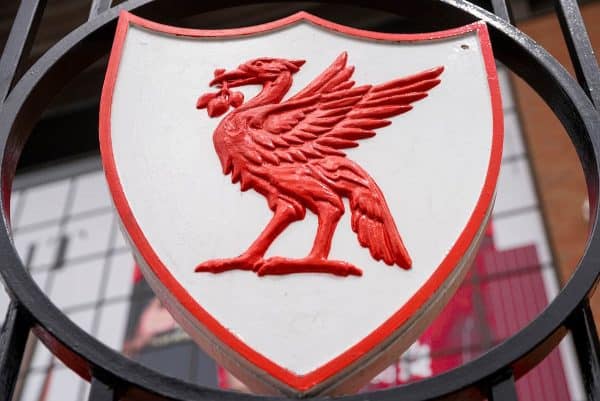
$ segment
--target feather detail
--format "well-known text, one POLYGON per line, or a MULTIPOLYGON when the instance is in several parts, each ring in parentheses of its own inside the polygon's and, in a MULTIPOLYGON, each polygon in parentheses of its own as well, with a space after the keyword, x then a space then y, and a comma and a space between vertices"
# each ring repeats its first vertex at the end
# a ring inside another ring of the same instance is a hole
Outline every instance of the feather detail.
MULTIPOLYGON (((243 156, 253 166, 271 165, 278 166, 282 163, 305 163, 310 160, 326 160, 330 157, 346 157, 342 150, 359 146, 359 141, 376 136, 376 130, 391 124, 390 119, 412 109, 411 104, 427 97, 427 91, 440 83, 439 75, 444 68, 434 68, 411 76, 393 80, 376 85, 363 85, 356 87, 351 79, 355 67, 346 65, 347 55, 343 52, 332 65, 296 95, 280 103, 260 106, 252 110, 248 131, 251 141, 245 143, 250 147, 243 150, 243 156)), ((342 179, 353 182, 356 171, 346 173, 331 169, 329 179, 342 179)), ((371 232, 367 226, 360 235, 371 238, 374 234, 383 245, 386 240, 378 230, 371 232)), ((389 259, 384 249, 372 244, 378 256, 389 259)), ((368 205, 364 205, 363 211, 373 217, 368 205)), ((353 220, 353 226, 358 229, 362 220, 353 220)), ((367 185, 362 182, 354 182, 360 186, 367 185)), ((239 180, 239 171, 235 175, 239 180)))
POLYGON ((359 87, 334 92, 322 96, 323 101, 337 100, 345 98, 356 96, 361 96, 368 92, 371 88, 371 85, 364 85, 359 87))
POLYGON ((253 137, 254 140, 259 144, 270 149, 275 149, 275 146, 272 139, 269 138, 269 136, 261 132, 256 132, 253 137))
POLYGON ((274 152, 267 150, 257 149, 258 154, 259 153, 263 160, 267 161, 275 165, 279 165, 280 163, 279 159, 274 152))
POLYGON ((313 143, 305 143, 300 149, 304 154, 311 158, 321 158, 325 155, 314 148, 313 143))
POLYGON ((344 115, 348 113, 348 112, 352 110, 352 107, 343 107, 341 108, 333 109, 325 111, 320 114, 320 117, 330 117, 344 115))
POLYGON ((401 86, 405 87, 411 85, 415 83, 420 83, 424 81, 428 81, 438 76, 443 72, 444 68, 443 66, 439 66, 432 69, 423 71, 419 73, 409 76, 389 81, 385 83, 374 86, 374 90, 376 91, 388 89, 393 87, 397 87, 401 86))
POLYGON ((297 137, 301 139, 308 140, 312 140, 318 138, 318 135, 308 132, 299 130, 296 134, 297 137))
POLYGON ((345 156, 345 153, 331 147, 327 146, 323 146, 317 143, 314 143, 313 148, 314 146, 314 149, 319 151, 322 153, 334 156, 345 156))
POLYGON ((331 136, 327 136, 317 140, 317 144, 330 147, 337 149, 352 148, 358 146, 358 143, 350 140, 336 138, 331 136))
POLYGON ((286 134, 281 136, 287 142, 291 144, 303 144, 305 141, 302 139, 292 134, 286 134))
POLYGON ((296 160, 301 162, 305 162, 309 160, 308 159, 304 154, 304 153, 297 149, 293 149, 295 150, 290 151, 291 156, 296 160))
POLYGON ((420 92, 418 93, 413 93, 405 95, 400 95, 384 97, 379 97, 367 100, 367 102, 358 104, 357 106, 358 108, 371 107, 383 106, 388 105, 405 104, 409 104, 416 101, 427 97, 427 93, 420 92))
POLYGON ((332 90, 336 86, 346 81, 351 77, 355 70, 354 66, 348 66, 340 72, 332 79, 324 85, 323 90, 324 92, 328 92, 332 90))
POLYGON ((374 117, 379 118, 386 118, 406 112, 412 109, 412 106, 404 105, 398 106, 387 106, 371 108, 363 108, 355 110, 349 113, 349 117, 358 118, 374 117))
POLYGON ((294 162, 294 160, 290 153, 287 151, 275 151, 275 155, 281 160, 290 162, 294 162))
MULTIPOLYGON (((438 85, 442 81, 438 79, 429 79, 431 80, 426 80, 414 83, 410 85, 401 87, 396 89, 404 93, 419 92, 423 92, 428 90, 438 85)), ((374 88, 373 93, 378 93, 392 88, 393 90, 394 86, 385 85, 385 86, 374 88)))
POLYGON ((351 97, 347 97, 339 99, 333 100, 328 101, 321 104, 320 108, 324 110, 331 109, 336 109, 342 107, 350 106, 354 105, 359 102, 362 98, 362 96, 355 96, 351 97))
POLYGON ((302 90, 292 97, 290 100, 294 100, 300 98, 312 95, 319 92, 323 87, 327 83, 333 79, 346 65, 347 59, 347 52, 342 52, 326 70, 317 77, 308 85, 302 90))
POLYGON ((356 140, 369 138, 375 136, 375 132, 371 130, 367 130, 359 128, 336 128, 328 135, 333 136, 338 138, 350 140, 356 140))
POLYGON ((334 91, 338 91, 347 89, 351 88, 355 85, 355 81, 348 81, 340 84, 331 90, 334 91))
POLYGON ((240 182, 240 188, 243 193, 251 188, 252 188, 252 182, 253 184, 252 176, 246 172, 242 172, 240 182))
POLYGON ((335 116, 333 117, 319 117, 315 122, 314 120, 313 124, 317 124, 318 126, 325 127, 331 127, 338 123, 344 119, 345 119, 345 116, 335 116))
POLYGON ((320 134, 328 132, 331 129, 327 127, 322 127, 310 124, 306 124, 308 125, 303 125, 302 129, 305 131, 316 134, 320 134))
POLYGON ((223 171, 224 172, 222 173, 226 175, 230 173, 232 169, 232 159, 230 155, 228 154, 226 154, 224 158, 224 160, 222 164, 223 171))
POLYGON ((388 120, 384 120, 371 118, 359 119, 354 118, 343 122, 341 125, 342 127, 353 128, 375 129, 387 126, 392 123, 388 120))
POLYGON ((280 136, 278 135, 272 135, 271 137, 271 141, 278 147, 282 147, 286 148, 290 146, 291 145, 280 136))
POLYGON ((263 161, 261 157, 256 151, 248 149, 245 149, 244 153, 243 154, 246 159, 252 163, 257 164, 262 164, 263 161))
POLYGON ((239 181, 241 173, 241 169, 239 167, 236 163, 233 163, 232 168, 232 172, 231 179, 232 183, 236 183, 239 181))

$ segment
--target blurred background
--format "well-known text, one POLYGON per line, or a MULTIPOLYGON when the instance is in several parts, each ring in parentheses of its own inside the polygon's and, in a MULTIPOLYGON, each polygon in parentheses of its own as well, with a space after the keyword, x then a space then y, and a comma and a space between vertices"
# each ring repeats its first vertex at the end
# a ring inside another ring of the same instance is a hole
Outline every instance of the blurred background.
MULTIPOLYGON (((137 268, 118 228, 99 160, 97 125, 99 97, 107 61, 103 58, 77 77, 56 98, 36 126, 21 157, 11 200, 11 211, 14 241, 24 264, 40 288, 72 321, 112 348, 162 373, 202 385, 245 391, 245 387, 226 371, 218 366, 191 342, 153 295, 137 268)), ((588 206, 584 178, 574 149, 561 124, 537 94, 522 81, 498 63, 505 121, 505 144, 495 209, 483 243, 465 283, 434 323, 398 361, 375 378, 365 390, 382 389, 436 375, 471 360, 527 325, 557 294, 570 277, 584 249, 588 228, 588 206)), ((361 28, 400 33, 407 23, 392 15, 350 7, 294 3, 286 6, 260 5, 226 10, 187 18, 180 24, 200 28, 232 27, 250 25, 283 17, 300 8, 334 21, 361 28)), ((88 384, 62 365, 32 336, 28 344, 14 401, 81 401, 87 399, 88 384)), ((541 364, 516 383, 521 400, 585 400, 578 365, 569 336, 541 364)), ((537 41, 573 73, 564 40, 550 0, 516 0, 511 2, 517 26, 537 41)), ((89 3, 78 0, 48 0, 28 65, 64 36, 88 19, 89 3)), ((593 46, 600 44, 600 1, 581 2, 581 9, 593 46)), ((4 46, 20 2, 9 0, 0 3, 0 49, 4 46)), ((0 287, 0 323, 10 300, 0 287)), ((600 313, 600 293, 591 300, 598 326, 600 313)))

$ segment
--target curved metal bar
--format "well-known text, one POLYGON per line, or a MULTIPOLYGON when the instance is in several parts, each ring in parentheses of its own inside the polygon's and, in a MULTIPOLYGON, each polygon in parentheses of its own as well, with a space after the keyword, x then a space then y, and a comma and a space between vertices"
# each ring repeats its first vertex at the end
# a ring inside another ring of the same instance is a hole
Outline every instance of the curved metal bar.
MULTIPOLYGON (((442 375, 398 388, 361 395, 341 397, 348 401, 369 399, 374 401, 403 400, 422 400, 460 396, 460 400, 479 399, 498 374, 511 367, 516 377, 521 376, 547 355, 566 332, 565 323, 593 288, 600 271, 600 234, 597 229, 600 149, 597 135, 600 131, 600 117, 583 91, 559 63, 527 36, 500 18, 463 0, 404 1, 351 1, 352 4, 409 16, 419 23, 422 30, 440 29, 464 24, 479 18, 488 24, 495 53, 499 59, 527 81, 548 103, 566 128, 578 153, 587 181, 592 223, 586 251, 576 272, 554 301, 532 322, 521 331, 477 359, 442 375), (427 18, 432 15, 443 15, 444 18, 427 18)), ((4 258, 0 271, 12 297, 28 310, 36 323, 34 329, 40 338, 72 368, 85 378, 95 377, 131 398, 154 395, 155 399, 201 400, 278 400, 283 398, 246 395, 199 387, 163 376, 124 357, 100 343, 75 325, 51 303, 26 273, 11 241, 8 208, 11 184, 20 152, 33 125, 48 102, 69 79, 109 51, 119 9, 128 9, 141 16, 167 23, 178 17, 216 9, 253 3, 249 1, 224 0, 219 2, 201 2, 189 0, 132 0, 99 15, 71 33, 52 48, 28 71, 11 92, 0 115, 0 151, 3 155, 0 173, 3 213, 0 228, 0 253, 4 258)), ((320 3, 348 3, 340 1, 321 1, 320 3)))

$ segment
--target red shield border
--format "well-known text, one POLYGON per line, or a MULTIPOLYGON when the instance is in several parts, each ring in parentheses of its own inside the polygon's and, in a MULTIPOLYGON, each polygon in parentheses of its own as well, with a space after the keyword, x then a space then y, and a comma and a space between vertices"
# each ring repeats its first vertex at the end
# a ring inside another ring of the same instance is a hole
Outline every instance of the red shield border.
MULTIPOLYGON (((117 210, 128 235, 154 274, 177 299, 181 305, 205 327, 214 339, 198 340, 210 354, 244 379, 248 374, 235 368, 240 364, 221 351, 213 350, 215 340, 239 355, 255 368, 265 373, 281 385, 290 389, 292 393, 305 393, 322 385, 338 374, 348 371, 382 347, 394 332, 410 319, 444 283, 472 243, 492 204, 501 161, 503 134, 502 105, 490 40, 485 23, 479 22, 449 30, 419 34, 394 34, 366 31, 341 25, 301 12, 273 22, 249 27, 221 30, 202 30, 173 27, 149 21, 122 11, 118 24, 103 89, 100 110, 100 144, 103 164, 110 190, 117 210), (481 44, 490 91, 493 114, 493 133, 491 153, 483 189, 480 194, 477 204, 464 229, 448 254, 429 279, 408 301, 385 322, 359 342, 327 363, 307 374, 297 375, 278 365, 248 346, 224 327, 201 306, 174 278, 155 252, 142 231, 131 210, 121 185, 114 161, 111 140, 111 113, 112 97, 125 38, 131 24, 151 30, 173 35, 189 37, 230 37, 256 34, 279 29, 301 21, 305 21, 332 31, 363 38, 388 41, 423 41, 446 38, 472 32, 477 32, 481 44)), ((173 305, 166 305, 180 323, 186 320, 173 305)))

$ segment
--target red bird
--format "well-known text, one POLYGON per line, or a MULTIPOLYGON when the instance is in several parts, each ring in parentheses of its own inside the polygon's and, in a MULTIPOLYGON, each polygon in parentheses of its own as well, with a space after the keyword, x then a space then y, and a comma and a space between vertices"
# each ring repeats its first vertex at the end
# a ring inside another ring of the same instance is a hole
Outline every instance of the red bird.
POLYGON ((391 124, 387 119, 411 110, 411 103, 427 97, 427 91, 439 84, 443 66, 377 85, 356 86, 351 79, 355 68, 347 65, 347 55, 345 51, 324 71, 307 86, 289 99, 282 101, 292 84, 292 76, 298 72, 304 61, 272 58, 260 58, 249 61, 228 72, 218 69, 209 85, 220 87, 219 92, 206 94, 199 98, 197 105, 199 109, 206 107, 211 118, 222 115, 232 106, 238 108, 224 117, 214 132, 213 140, 224 174, 231 174, 233 183, 240 182, 242 192, 252 188, 266 198, 273 217, 258 237, 245 252, 234 258, 210 260, 197 265, 196 271, 217 273, 234 269, 251 270, 260 275, 308 272, 332 274, 342 276, 363 274, 361 270, 348 262, 328 259, 334 232, 344 210, 343 197, 348 198, 352 215, 351 224, 361 246, 368 248, 373 258, 406 269, 411 267, 411 261, 380 188, 368 173, 340 150, 358 146, 360 140, 375 136, 375 129, 391 124), (306 208, 318 216, 318 228, 312 249, 306 258, 294 259, 282 257, 264 258, 265 253, 274 240, 292 223, 305 218, 306 208), (242 93, 229 90, 244 85, 262 85, 260 93, 244 104, 242 93))

